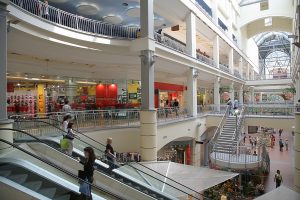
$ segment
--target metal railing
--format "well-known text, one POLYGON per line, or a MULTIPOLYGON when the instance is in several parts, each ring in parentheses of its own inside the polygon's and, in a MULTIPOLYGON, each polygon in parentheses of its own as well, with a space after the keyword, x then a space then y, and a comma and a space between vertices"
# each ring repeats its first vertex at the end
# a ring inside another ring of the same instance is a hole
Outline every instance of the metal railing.
POLYGON ((173 49, 174 50, 182 53, 187 54, 186 46, 183 44, 177 41, 173 40, 169 37, 159 34, 155 32, 154 34, 154 38, 158 43, 163 44, 163 45, 173 49))
POLYGON ((238 78, 242 79, 242 77, 240 73, 238 72, 240 71, 234 70, 234 74, 233 75, 238 78))
POLYGON ((242 106, 240 110, 242 111, 239 112, 238 110, 234 110, 238 112, 239 113, 235 113, 236 120, 236 124, 234 133, 231 140, 233 145, 232 144, 232 148, 234 148, 239 145, 239 142, 241 138, 241 127, 243 126, 245 115, 245 106, 242 106))
POLYGON ((157 117, 158 123, 162 122, 169 121, 177 120, 187 118, 189 117, 187 111, 187 109, 180 107, 166 107, 164 108, 158 108, 157 111, 157 117))
POLYGON ((267 116, 279 117, 282 116, 293 116, 294 114, 294 112, 295 106, 291 104, 248 104, 246 108, 247 115, 267 116))
POLYGON ((205 56, 200 54, 201 53, 197 53, 196 55, 198 60, 210 66, 215 67, 216 67, 216 64, 214 60, 205 56))
POLYGON ((286 74, 282 73, 284 74, 268 74, 256 75, 254 78, 254 80, 275 80, 286 79, 290 79, 292 78, 291 73, 284 73, 286 74))
POLYGON ((211 140, 210 140, 209 144, 212 148, 211 147, 211 151, 213 151, 215 144, 216 146, 216 141, 220 135, 222 131, 224 125, 226 121, 228 116, 229 116, 230 109, 229 106, 227 106, 224 114, 221 120, 218 125, 218 126, 211 140))
POLYGON ((198 105, 197 108, 197 112, 198 116, 201 116, 215 114, 225 114, 228 106, 226 105, 219 105, 211 104, 209 105, 198 105))
POLYGON ((230 71, 228 66, 220 63, 219 64, 220 71, 221 70, 225 72, 230 74, 230 71))
POLYGON ((137 38, 137 34, 139 30, 139 27, 128 26, 111 24, 100 21, 95 20, 72 14, 62 10, 58 9, 43 2, 38 0, 10 0, 11 4, 23 9, 40 18, 59 25, 73 29, 89 33, 115 38, 121 38, 132 39, 137 38))

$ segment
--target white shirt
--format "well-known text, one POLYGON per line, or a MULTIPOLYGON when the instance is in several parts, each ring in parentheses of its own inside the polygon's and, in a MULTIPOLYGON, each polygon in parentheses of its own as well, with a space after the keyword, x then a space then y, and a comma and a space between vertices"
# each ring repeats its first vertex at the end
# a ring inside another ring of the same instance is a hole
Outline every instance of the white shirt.
POLYGON ((65 135, 68 131, 68 127, 67 129, 68 125, 69 122, 68 121, 64 121, 63 124, 63 130, 65 133, 65 135))
POLYGON ((65 104, 62 109, 63 112, 68 112, 72 111, 72 109, 70 105, 66 104, 65 104))

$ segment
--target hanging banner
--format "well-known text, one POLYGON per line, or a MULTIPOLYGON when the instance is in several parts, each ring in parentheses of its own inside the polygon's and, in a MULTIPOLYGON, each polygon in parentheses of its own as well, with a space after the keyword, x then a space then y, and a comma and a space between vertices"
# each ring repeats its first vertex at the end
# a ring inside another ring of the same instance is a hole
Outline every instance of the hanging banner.
POLYGON ((42 84, 38 84, 37 91, 37 112, 40 113, 44 113, 46 112, 45 105, 45 96, 44 85, 42 84))

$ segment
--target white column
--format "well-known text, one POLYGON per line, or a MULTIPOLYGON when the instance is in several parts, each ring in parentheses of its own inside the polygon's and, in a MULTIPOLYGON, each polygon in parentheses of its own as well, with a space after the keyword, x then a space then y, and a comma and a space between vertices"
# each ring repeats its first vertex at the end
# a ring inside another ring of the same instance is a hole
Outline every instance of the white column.
POLYGON ((234 52, 233 48, 230 47, 230 49, 228 54, 228 58, 229 64, 228 62, 229 68, 230 73, 234 74, 233 73, 234 69, 234 52))
POLYGON ((212 7, 212 14, 213 20, 217 25, 218 23, 218 4, 219 0, 212 0, 212 5, 211 3, 212 7))
MULTIPOLYGON (((8 120, 7 112, 7 108, 6 104, 7 98, 6 94, 7 90, 7 79, 6 75, 7 71, 7 16, 8 12, 6 8, 7 8, 7 4, 5 4, 9 2, 5 2, 0 1, 0 103, 0 128, 6 128, 11 129, 12 127, 12 120, 8 120)), ((13 143, 13 135, 12 131, 8 130, 0 130, 0 139, 2 139, 8 142, 13 143)), ((0 154, 4 152, 8 151, 12 149, 10 145, 6 144, 7 143, 0 142, 0 154)))
POLYGON ((194 13, 192 12, 191 12, 187 15, 186 24, 186 43, 187 53, 193 57, 196 58, 196 43, 197 45, 196 36, 196 17, 194 13))
POLYGON ((255 103, 254 88, 254 86, 250 86, 250 103, 253 104, 255 103))
POLYGON ((248 80, 250 80, 250 65, 251 64, 247 63, 247 67, 246 78, 248 80))
POLYGON ((296 95, 297 99, 297 102, 300 98, 300 74, 298 71, 297 75, 297 79, 295 80, 297 80, 296 85, 297 83, 296 87, 296 91, 297 97, 296 95))
POLYGON ((242 105, 243 105, 244 100, 243 99, 243 86, 242 84, 239 88, 239 96, 238 94, 239 98, 239 104, 242 105))
POLYGON ((216 77, 214 81, 214 99, 215 111, 219 112, 220 110, 220 77, 216 77))
POLYGON ((216 35, 213 42, 213 59, 215 63, 217 68, 219 68, 219 62, 220 64, 219 57, 220 54, 219 47, 220 49, 219 44, 219 37, 220 36, 216 35))
POLYGON ((75 102, 74 101, 74 100, 77 95, 77 84, 74 79, 69 79, 65 80, 65 93, 66 97, 68 100, 70 104, 75 102))
POLYGON ((255 72, 253 68, 251 75, 251 80, 255 80, 255 72))
POLYGON ((239 64, 239 72, 242 78, 243 78, 243 59, 244 58, 240 57, 239 64))
POLYGON ((295 88, 296 92, 294 95, 294 104, 296 104, 298 100, 298 80, 296 76, 294 80, 293 79, 293 84, 295 88))
POLYGON ((196 70, 192 68, 190 68, 188 72, 187 90, 187 102, 188 100, 187 107, 189 116, 196 117, 197 115, 197 75, 198 77, 196 70))
MULTIPOLYGON (((154 49, 151 49, 151 44, 141 49, 141 90, 142 96, 140 116, 140 147, 141 159, 144 161, 157 161, 157 123, 156 112, 154 104, 154 49)), ((148 44, 153 40, 154 26, 153 0, 148 0, 146 1, 140 1, 140 13, 141 35, 142 38, 148 38, 148 44)))
POLYGON ((234 83, 233 81, 230 85, 230 98, 233 102, 235 100, 234 95, 235 92, 234 87, 234 83))
POLYGON ((295 129, 294 146, 294 151, 295 155, 293 156, 294 158, 294 167, 295 165, 294 174, 294 184, 296 191, 300 192, 300 112, 296 112, 295 115, 295 129))

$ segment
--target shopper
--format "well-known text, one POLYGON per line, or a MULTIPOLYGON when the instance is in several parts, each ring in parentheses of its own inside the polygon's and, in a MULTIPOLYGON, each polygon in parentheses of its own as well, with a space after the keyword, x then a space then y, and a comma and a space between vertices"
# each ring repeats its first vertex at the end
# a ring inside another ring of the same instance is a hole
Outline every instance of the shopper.
POLYGON ((64 149, 65 153, 71 156, 72 156, 73 148, 73 141, 76 136, 76 135, 73 130, 72 127, 73 127, 73 123, 69 122, 67 128, 67 133, 68 134, 64 135, 64 139, 68 141, 67 142, 68 144, 66 149, 64 149))
POLYGON ((284 145, 282 139, 280 137, 279 143, 280 151, 284 151, 283 150, 284 145))
POLYGON ((234 101, 234 110, 238 109, 239 103, 237 99, 235 100, 234 101))
POLYGON ((276 182, 276 188, 278 188, 281 184, 283 180, 281 174, 280 175, 280 170, 277 170, 277 171, 274 178, 274 182, 276 182))
POLYGON ((70 114, 72 110, 71 106, 69 105, 69 101, 67 100, 65 100, 65 103, 62 109, 62 112, 64 112, 68 114, 70 114))
POLYGON ((84 153, 85 159, 84 161, 80 161, 81 164, 83 164, 83 171, 79 171, 78 175, 80 179, 87 181, 85 182, 81 181, 79 191, 81 194, 81 200, 92 200, 91 187, 92 182, 93 184, 93 177, 95 160, 96 158, 93 148, 89 147, 85 147, 87 148, 84 148, 84 153))
POLYGON ((257 152, 255 151, 254 150, 253 156, 257 156, 257 152))
POLYGON ((279 129, 279 137, 281 137, 283 132, 283 129, 279 129))
POLYGON ((300 112, 300 98, 296 104, 296 112, 300 112))
POLYGON ((228 107, 229 111, 229 115, 233 115, 232 114, 233 103, 231 99, 229 98, 227 102, 228 107))
POLYGON ((106 154, 106 156, 108 163, 106 163, 110 166, 109 167, 108 171, 110 174, 115 167, 115 165, 116 159, 114 150, 112 146, 112 138, 107 138, 107 143, 105 152, 106 154))
POLYGON ((288 151, 288 139, 286 139, 285 142, 286 151, 288 151))
POLYGON ((43 10, 44 14, 44 18, 45 18, 49 20, 49 5, 48 0, 44 0, 44 9, 43 10))
POLYGON ((176 116, 177 117, 178 117, 179 103, 177 99, 175 99, 173 105, 175 110, 176 116))
POLYGON ((71 119, 71 116, 70 115, 66 115, 65 117, 64 115, 63 122, 62 128, 65 133, 69 132, 68 131, 68 125, 71 119))

